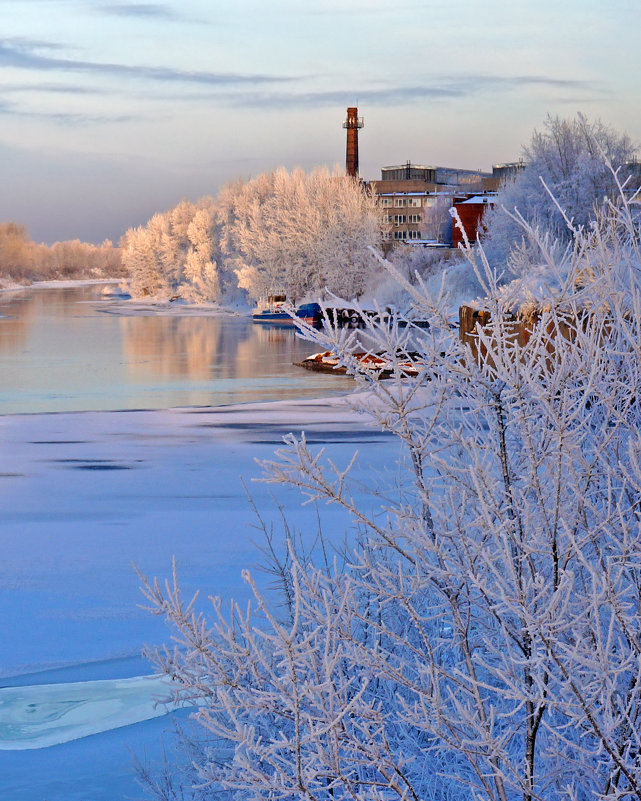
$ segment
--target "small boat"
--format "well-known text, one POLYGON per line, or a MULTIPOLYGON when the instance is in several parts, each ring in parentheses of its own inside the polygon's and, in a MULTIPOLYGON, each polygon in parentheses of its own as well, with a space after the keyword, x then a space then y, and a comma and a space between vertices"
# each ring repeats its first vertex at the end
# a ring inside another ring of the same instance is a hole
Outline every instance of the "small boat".
MULTIPOLYGON (((400 377, 416 377, 421 367, 419 354, 408 354, 410 358, 395 365, 384 358, 382 354, 378 354, 363 352, 355 352, 351 354, 358 362, 359 370, 362 374, 369 374, 377 378, 391 378, 397 369, 400 377)), ((330 373, 336 375, 345 375, 347 371, 345 365, 341 365, 337 356, 330 351, 324 351, 307 356, 302 362, 296 362, 294 366, 299 366, 312 371, 330 373)))
MULTIPOLYGON (((286 303, 286 295, 271 295, 266 299, 260 299, 257 306, 252 315, 252 321, 262 323, 294 324, 294 317, 283 307, 286 303)), ((295 318, 303 321, 312 325, 320 322, 322 315, 322 311, 319 303, 306 303, 297 307, 295 311, 295 318)))

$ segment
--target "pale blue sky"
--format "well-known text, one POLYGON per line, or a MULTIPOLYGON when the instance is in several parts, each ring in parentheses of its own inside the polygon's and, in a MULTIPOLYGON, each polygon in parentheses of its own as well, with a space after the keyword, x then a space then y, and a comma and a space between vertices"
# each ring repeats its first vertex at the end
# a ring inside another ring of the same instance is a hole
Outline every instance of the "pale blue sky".
POLYGON ((195 0, 156 2, 117 0, 0 0, 0 218, 25 222, 35 240, 114 238, 183 198, 215 193, 224 182, 274 168, 344 163, 344 132, 340 126, 347 105, 357 104, 366 124, 360 139, 361 175, 377 179, 382 165, 405 162, 489 169, 493 163, 513 160, 548 113, 571 117, 579 110, 641 140, 641 105, 639 101, 641 0, 457 0, 341 0, 195 0))

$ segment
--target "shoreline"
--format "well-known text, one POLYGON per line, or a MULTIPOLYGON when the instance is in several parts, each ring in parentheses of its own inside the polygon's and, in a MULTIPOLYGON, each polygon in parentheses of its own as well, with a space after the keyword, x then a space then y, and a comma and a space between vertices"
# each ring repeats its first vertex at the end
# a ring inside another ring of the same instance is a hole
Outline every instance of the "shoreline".
MULTIPOLYGON (((251 317, 252 307, 243 305, 227 306, 212 302, 204 302, 200 303, 190 302, 178 297, 173 299, 161 296, 145 298, 122 297, 107 294, 103 297, 84 302, 99 305, 108 304, 110 308, 99 310, 116 315, 131 316, 139 315, 208 316, 228 315, 234 317, 251 317)), ((30 284, 5 284, 0 277, 0 295, 31 290, 64 289, 73 289, 88 286, 102 286, 118 285, 124 294, 129 278, 57 279, 34 281, 30 284)))
POLYGON ((88 285, 107 284, 119 284, 127 279, 119 278, 79 279, 55 279, 34 281, 29 284, 21 284, 15 283, 9 284, 5 284, 5 279, 0 278, 0 293, 29 290, 30 289, 63 288, 75 288, 88 285))

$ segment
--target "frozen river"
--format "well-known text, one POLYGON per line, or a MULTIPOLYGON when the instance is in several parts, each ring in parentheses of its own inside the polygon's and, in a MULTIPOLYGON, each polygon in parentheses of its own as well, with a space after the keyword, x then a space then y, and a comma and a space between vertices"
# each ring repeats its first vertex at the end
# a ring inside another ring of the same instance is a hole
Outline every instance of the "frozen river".
MULTIPOLYGON (((312 375, 290 365, 313 348, 286 330, 260 330, 244 318, 170 314, 148 315, 101 297, 102 287, 43 290, 0 296, 0 543, 0 798, 15 801, 111 801, 145 797, 131 775, 131 751, 154 760, 159 754, 163 731, 171 728, 170 716, 153 702, 163 693, 157 679, 143 678, 154 669, 140 657, 142 646, 168 640, 163 623, 144 610, 133 565, 149 576, 167 577, 175 555, 184 592, 242 597, 241 568, 259 569, 258 535, 247 497, 248 490, 266 517, 278 520, 270 486, 252 481, 262 475, 255 458, 270 459, 286 432, 305 430, 309 440, 341 465, 359 448, 356 477, 369 477, 373 464, 393 463, 391 441, 352 412, 340 394, 351 388, 349 379, 312 375)), ((291 489, 277 491, 292 523, 310 536, 316 531, 316 513, 291 489)), ((320 509, 325 532, 340 542, 349 523, 331 506, 320 509)))

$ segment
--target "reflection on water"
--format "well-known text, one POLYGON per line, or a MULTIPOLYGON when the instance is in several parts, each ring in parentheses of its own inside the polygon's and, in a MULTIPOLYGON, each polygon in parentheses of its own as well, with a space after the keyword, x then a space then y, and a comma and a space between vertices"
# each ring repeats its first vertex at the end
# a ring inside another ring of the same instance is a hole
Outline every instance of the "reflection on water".
POLYGON ((153 376, 167 378, 178 375, 198 381, 212 378, 211 366, 215 364, 221 338, 221 318, 172 317, 156 318, 151 326, 148 317, 122 317, 120 322, 128 368, 134 380, 139 381, 153 376))
POLYGON ((100 284, 76 288, 33 289, 0 295, 0 413, 166 408, 194 405, 205 406, 249 401, 321 396, 348 391, 354 387, 349 378, 312 374, 292 364, 315 350, 315 346, 298 338, 292 329, 255 325, 249 318, 163 315, 127 316, 107 314, 100 284))
POLYGON ((0 352, 11 352, 24 347, 28 334, 28 330, 38 312, 38 304, 33 297, 31 303, 23 291, 4 295, 0 293, 0 352))

